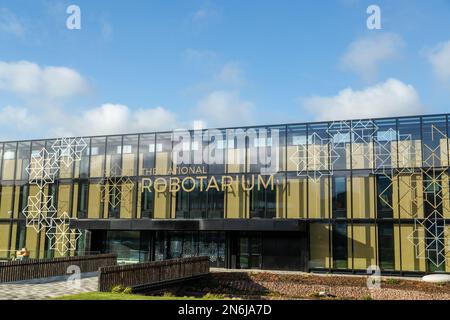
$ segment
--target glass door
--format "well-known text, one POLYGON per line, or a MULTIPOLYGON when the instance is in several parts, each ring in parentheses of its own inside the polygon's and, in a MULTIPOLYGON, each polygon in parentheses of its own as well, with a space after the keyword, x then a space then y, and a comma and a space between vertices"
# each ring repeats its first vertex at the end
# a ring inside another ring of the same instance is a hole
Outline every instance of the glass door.
POLYGON ((262 264, 262 258, 261 254, 262 250, 262 240, 260 234, 245 234, 241 236, 240 235, 238 245, 239 243, 238 258, 238 268, 243 269, 260 269, 262 264))

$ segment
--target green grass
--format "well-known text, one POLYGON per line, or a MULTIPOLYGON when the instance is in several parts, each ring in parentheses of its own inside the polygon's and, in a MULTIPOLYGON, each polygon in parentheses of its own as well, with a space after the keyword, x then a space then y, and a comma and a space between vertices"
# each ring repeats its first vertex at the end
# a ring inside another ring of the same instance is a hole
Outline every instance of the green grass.
POLYGON ((147 296, 131 294, 110 293, 100 292, 89 292, 85 293, 63 296, 50 299, 53 300, 215 300, 223 298, 215 295, 208 295, 202 298, 189 297, 163 296, 147 296))

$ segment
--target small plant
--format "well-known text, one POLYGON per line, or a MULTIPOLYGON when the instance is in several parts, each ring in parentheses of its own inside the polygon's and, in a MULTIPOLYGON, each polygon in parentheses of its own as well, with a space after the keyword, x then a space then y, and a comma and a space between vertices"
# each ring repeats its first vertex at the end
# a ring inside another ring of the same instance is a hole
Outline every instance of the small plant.
POLYGON ((112 293, 123 293, 126 288, 122 285, 116 285, 118 286, 114 286, 111 290, 112 293))
POLYGON ((132 294, 132 288, 128 287, 126 287, 123 291, 122 293, 125 294, 132 294))
POLYGON ((214 300, 218 300, 225 299, 225 295, 221 294, 217 294, 209 293, 209 292, 202 297, 205 299, 214 300))
POLYGON ((396 285, 400 284, 400 280, 392 278, 387 278, 389 279, 385 279, 384 282, 387 284, 392 285, 396 285))
POLYGON ((172 292, 168 291, 167 291, 163 293, 163 297, 174 297, 174 294, 172 292))
POLYGON ((373 298, 369 295, 365 295, 367 296, 363 296, 362 299, 365 300, 373 300, 373 298))

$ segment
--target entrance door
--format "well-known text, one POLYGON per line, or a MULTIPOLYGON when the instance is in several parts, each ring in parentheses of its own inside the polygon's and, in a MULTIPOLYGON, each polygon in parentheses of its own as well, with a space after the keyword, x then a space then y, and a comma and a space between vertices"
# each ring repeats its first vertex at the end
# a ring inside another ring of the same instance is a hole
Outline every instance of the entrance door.
POLYGON ((262 239, 260 233, 256 234, 244 234, 239 237, 238 247, 237 268, 242 269, 261 269, 262 263, 262 254, 261 256, 262 248, 262 239))

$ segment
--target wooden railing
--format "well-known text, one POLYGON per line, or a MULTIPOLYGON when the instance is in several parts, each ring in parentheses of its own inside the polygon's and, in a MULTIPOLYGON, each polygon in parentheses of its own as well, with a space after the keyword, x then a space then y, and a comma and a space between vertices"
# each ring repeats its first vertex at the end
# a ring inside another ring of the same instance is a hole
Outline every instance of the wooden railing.
POLYGON ((66 257, 46 259, 32 259, 20 261, 14 261, 0 262, 0 283, 33 279, 70 275, 68 272, 68 267, 74 265, 79 267, 81 273, 92 272, 97 272, 100 267, 111 266, 117 265, 117 255, 113 254, 97 254, 99 255, 79 256, 66 257))
POLYGON ((102 267, 99 271, 99 291, 104 292, 109 292, 114 287, 120 285, 126 287, 130 287, 134 289, 153 285, 162 284, 166 282, 177 281, 205 275, 209 274, 209 257, 192 257, 188 258, 172 259, 168 260, 147 262, 130 265, 102 267))

